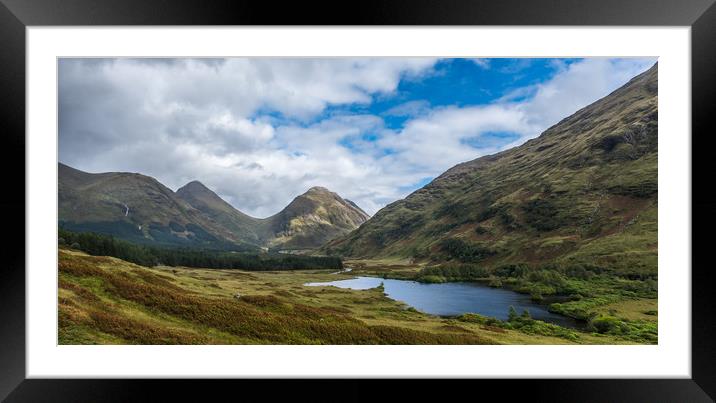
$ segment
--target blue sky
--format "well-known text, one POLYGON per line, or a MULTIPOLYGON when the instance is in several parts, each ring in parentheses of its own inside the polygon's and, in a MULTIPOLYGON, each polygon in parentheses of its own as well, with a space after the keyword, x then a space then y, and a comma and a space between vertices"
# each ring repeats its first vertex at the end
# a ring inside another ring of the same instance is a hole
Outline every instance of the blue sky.
POLYGON ((386 94, 374 94, 369 102, 327 105, 323 112, 314 116, 307 120, 296 120, 282 114, 280 110, 265 109, 257 110, 253 118, 268 116, 283 124, 290 122, 306 124, 323 120, 335 115, 352 114, 369 114, 381 116, 387 128, 400 129, 409 118, 430 107, 479 105, 493 102, 513 90, 537 84, 546 81, 561 68, 580 59, 501 58, 491 59, 481 59, 477 62, 464 58, 438 59, 431 71, 417 77, 404 77, 400 80, 396 89, 386 94))
POLYGON ((146 60, 136 59, 62 59, 59 64, 60 161, 90 172, 117 171, 140 172, 154 177, 174 189, 191 180, 200 180, 242 211, 260 218, 274 213, 311 186, 324 186, 354 201, 371 214, 392 201, 405 196, 455 164, 521 144, 578 109, 608 94, 654 64, 655 59, 444 59, 418 58, 298 59, 235 58, 203 60, 187 59, 146 60))

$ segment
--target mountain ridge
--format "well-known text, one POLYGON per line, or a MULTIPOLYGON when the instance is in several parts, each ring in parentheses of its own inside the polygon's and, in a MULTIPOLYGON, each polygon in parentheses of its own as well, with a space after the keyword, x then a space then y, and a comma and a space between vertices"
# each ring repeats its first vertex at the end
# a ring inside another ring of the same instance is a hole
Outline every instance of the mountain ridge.
POLYGON ((491 266, 516 263, 576 262, 618 267, 628 271, 655 271, 656 259, 658 68, 657 64, 605 97, 577 111, 546 130, 539 136, 516 147, 455 165, 422 188, 380 210, 358 229, 323 246, 320 252, 352 258, 398 258, 431 262, 453 261, 491 266))
POLYGON ((58 167, 59 184, 58 193, 58 211, 60 224, 70 230, 106 233, 135 242, 228 248, 237 246, 241 249, 282 248, 312 249, 331 238, 348 232, 364 222, 367 216, 360 208, 343 200, 340 196, 322 187, 312 187, 303 194, 297 196, 283 209, 273 216, 261 219, 252 217, 235 208, 198 180, 190 181, 175 192, 151 177, 136 173, 120 172, 88 173, 59 162, 58 167))

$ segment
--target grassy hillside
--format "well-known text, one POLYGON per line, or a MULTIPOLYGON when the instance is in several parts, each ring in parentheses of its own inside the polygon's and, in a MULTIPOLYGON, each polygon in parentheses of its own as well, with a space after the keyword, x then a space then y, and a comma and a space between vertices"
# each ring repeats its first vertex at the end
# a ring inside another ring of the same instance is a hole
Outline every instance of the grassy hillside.
POLYGON ((324 188, 316 187, 297 197, 285 208, 274 216, 263 219, 253 218, 236 209, 198 181, 191 182, 174 192, 153 178, 141 174, 120 172, 93 174, 80 171, 59 163, 59 219, 61 227, 78 232, 94 232, 112 235, 129 241, 156 245, 201 247, 237 250, 257 250, 262 247, 282 249, 312 249, 337 236, 346 234, 367 220, 368 216, 353 203, 324 188))
POLYGON ((265 219, 257 219, 241 213, 199 182, 194 181, 179 189, 177 195, 194 207, 206 214, 214 222, 230 230, 245 241, 267 247, 286 250, 315 248, 336 237, 347 234, 367 220, 369 216, 353 203, 343 199, 337 194, 321 187, 313 187, 303 194, 298 196, 282 210, 278 213, 265 219))
POLYGON ((273 236, 268 245, 285 249, 299 249, 319 246, 338 236, 344 235, 358 227, 370 217, 352 202, 345 200, 335 193, 321 187, 313 187, 302 195, 296 198, 282 211, 266 220, 273 236))
POLYGON ((265 241, 270 236, 261 220, 249 216, 236 209, 200 182, 196 181, 192 181, 177 190, 176 195, 193 207, 205 214, 213 222, 227 229, 244 241, 256 245, 262 245, 265 241))
POLYGON ((438 263, 450 262, 472 264, 493 268, 510 264, 555 264, 565 267, 597 267, 628 277, 655 277, 657 270, 657 73, 656 65, 603 99, 580 110, 521 146, 455 166, 405 199, 390 204, 352 233, 330 242, 323 248, 323 252, 355 258, 410 259, 417 262, 438 263))
POLYGON ((92 174, 80 171, 59 163, 58 213, 61 227, 75 231, 89 231, 114 235, 130 241, 163 245, 189 245, 211 247, 224 247, 244 244, 232 232, 213 223, 204 214, 176 196, 173 191, 151 177, 134 173, 110 173, 92 174))
POLYGON ((506 323, 475 315, 466 315, 451 319, 426 315, 386 297, 380 288, 358 291, 328 287, 305 287, 305 282, 333 280, 347 275, 312 271, 290 272, 256 272, 159 267, 148 268, 113 258, 91 256, 61 247, 59 253, 59 344, 504 344, 551 344, 594 343, 615 344, 634 342, 617 336, 580 332, 530 320, 522 320, 506 323))

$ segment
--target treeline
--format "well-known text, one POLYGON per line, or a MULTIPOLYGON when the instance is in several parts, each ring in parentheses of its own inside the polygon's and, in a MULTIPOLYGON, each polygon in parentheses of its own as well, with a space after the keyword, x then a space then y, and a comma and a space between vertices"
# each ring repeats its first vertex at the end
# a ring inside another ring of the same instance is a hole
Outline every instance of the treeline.
POLYGON ((422 282, 433 283, 437 283, 459 281, 471 281, 485 278, 490 276, 490 272, 485 268, 469 264, 444 264, 442 265, 423 268, 419 273, 417 279, 422 282))
POLYGON ((416 274, 415 280, 428 283, 443 283, 441 282, 488 280, 490 285, 495 286, 508 285, 516 291, 531 294, 535 300, 540 300, 545 295, 554 295, 573 296, 578 299, 587 296, 596 296, 604 291, 599 288, 605 288, 624 296, 635 296, 647 298, 656 298, 657 282, 656 273, 648 277, 645 273, 642 277, 625 276, 618 272, 613 272, 596 265, 575 263, 562 265, 552 264, 531 265, 523 264, 507 264, 492 268, 487 268, 476 264, 460 263, 446 263, 436 266, 425 267, 416 274))
POLYGON ((86 232, 78 233, 59 229, 59 243, 85 252, 91 255, 102 256, 110 256, 141 265, 150 267, 159 265, 195 267, 221 269, 236 269, 254 271, 317 269, 343 270, 343 265, 341 259, 337 257, 322 257, 299 255, 293 255, 244 253, 183 248, 169 248, 140 245, 117 239, 107 235, 86 232))

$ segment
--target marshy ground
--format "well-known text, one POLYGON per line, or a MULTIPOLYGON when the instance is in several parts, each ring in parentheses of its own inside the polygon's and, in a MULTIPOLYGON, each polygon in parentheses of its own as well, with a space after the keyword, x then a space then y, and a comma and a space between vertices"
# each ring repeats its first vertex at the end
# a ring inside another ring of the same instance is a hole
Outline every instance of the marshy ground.
MULTIPOLYGON (((457 318, 445 318, 424 314, 385 296, 382 289, 354 290, 331 287, 308 287, 303 284, 353 277, 355 273, 393 273, 398 276, 417 269, 399 264, 356 262, 354 272, 336 274, 325 271, 288 271, 264 272, 166 267, 147 268, 110 257, 89 256, 81 252, 62 248, 59 252, 59 344, 575 344, 627 344, 635 341, 620 336, 577 331, 534 321, 515 326, 470 314, 457 318)), ((656 322, 656 300, 639 299, 600 307, 605 312, 627 319, 656 322)))

